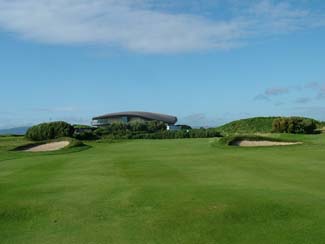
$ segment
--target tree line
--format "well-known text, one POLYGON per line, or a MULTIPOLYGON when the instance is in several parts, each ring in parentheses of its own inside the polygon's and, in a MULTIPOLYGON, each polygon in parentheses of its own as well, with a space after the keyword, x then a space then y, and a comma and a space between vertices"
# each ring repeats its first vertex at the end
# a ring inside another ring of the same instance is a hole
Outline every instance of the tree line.
MULTIPOLYGON (((176 131, 168 131, 165 123, 158 121, 123 123, 113 123, 109 125, 97 128, 88 126, 82 126, 78 125, 74 126, 68 123, 59 120, 58 122, 44 123, 31 127, 26 134, 26 138, 36 141, 41 141, 50 140, 62 137, 73 137, 80 140, 94 140, 103 138, 120 139, 165 139, 188 138, 202 138, 219 137, 223 135, 215 128, 204 129, 206 128, 193 129, 189 126, 184 125, 180 126, 180 130, 176 131)), ((272 127, 272 133, 312 134, 315 133, 317 128, 321 126, 320 122, 313 119, 298 117, 278 117, 273 120, 272 127)))
POLYGON ((185 125, 181 125, 179 131, 168 131, 165 123, 158 121, 139 122, 127 123, 114 123, 102 127, 96 128, 88 126, 82 126, 78 125, 74 126, 62 121, 57 122, 43 123, 32 127, 27 131, 26 136, 29 139, 36 141, 41 141, 50 140, 62 137, 73 137, 80 140, 95 140, 103 138, 120 139, 166 139, 189 138, 200 138, 217 137, 221 134, 214 129, 193 129, 189 126, 185 125))

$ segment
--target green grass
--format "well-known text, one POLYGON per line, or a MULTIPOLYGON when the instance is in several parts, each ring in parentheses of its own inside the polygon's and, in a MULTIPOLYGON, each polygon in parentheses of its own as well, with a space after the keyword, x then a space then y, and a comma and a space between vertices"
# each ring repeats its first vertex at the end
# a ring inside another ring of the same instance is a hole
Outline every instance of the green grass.
POLYGON ((0 244, 28 244, 43 243, 78 244, 125 243, 154 244, 158 243, 203 244, 228 243, 255 244, 276 244, 281 243, 304 244, 325 243, 325 135, 271 135, 288 140, 303 141, 303 145, 284 147, 248 148, 215 146, 212 139, 154 140, 121 141, 116 143, 89 143, 91 147, 87 150, 73 150, 73 148, 54 153, 32 153, 14 152, 9 150, 26 143, 23 138, 0 137, 0 244))
POLYGON ((230 134, 237 133, 271 133, 272 129, 272 124, 274 120, 275 119, 279 117, 255 117, 253 118, 243 119, 234 121, 226 124, 217 128, 217 130, 222 132, 225 133, 232 133, 230 134))
MULTIPOLYGON (((274 119, 281 118, 279 117, 252 117, 254 118, 250 118, 233 121, 231 122, 216 128, 217 130, 218 131, 224 134, 244 134, 265 133, 271 133, 272 131, 272 126, 274 119)), ((325 122, 323 122, 317 121, 318 131, 321 131, 324 126, 325 122)), ((307 119, 313 120, 314 119, 308 118, 304 118, 307 119)))

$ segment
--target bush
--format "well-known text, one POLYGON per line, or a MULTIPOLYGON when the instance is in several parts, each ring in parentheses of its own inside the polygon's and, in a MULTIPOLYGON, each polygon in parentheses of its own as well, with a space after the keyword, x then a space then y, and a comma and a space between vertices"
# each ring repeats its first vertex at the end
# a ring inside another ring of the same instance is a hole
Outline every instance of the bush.
POLYGON ((130 131, 124 134, 113 133, 104 135, 103 138, 108 139, 162 139, 172 139, 193 138, 204 138, 219 137, 221 136, 219 132, 218 132, 213 129, 195 129, 187 131, 183 130, 177 131, 160 131, 152 133, 144 132, 134 132, 130 131))
POLYGON ((73 137, 79 140, 92 140, 99 139, 99 138, 95 133, 96 128, 91 126, 85 125, 73 125, 74 129, 74 133, 73 137))
POLYGON ((274 120, 272 126, 272 132, 278 133, 282 133, 303 134, 311 134, 315 133, 316 128, 317 130, 318 122, 315 120, 306 118, 296 117, 291 117, 285 118, 287 117, 283 117, 274 120))
POLYGON ((178 126, 182 129, 180 130, 190 130, 193 128, 191 126, 187 125, 180 125, 178 126))
POLYGON ((163 122, 155 121, 151 121, 147 122, 132 122, 127 124, 123 123, 113 123, 109 125, 102 127, 99 128, 95 130, 95 134, 98 136, 110 135, 119 136, 123 136, 128 134, 137 133, 154 133, 164 131, 166 131, 166 126, 163 122))
POLYGON ((58 122, 44 123, 34 126, 28 129, 26 136, 29 139, 36 141, 42 141, 54 139, 62 137, 72 137, 74 130, 73 126, 65 122, 59 121, 58 122))
POLYGON ((82 131, 84 132, 76 133, 74 134, 74 138, 78 139, 79 140, 94 140, 99 139, 99 136, 97 135, 92 131, 82 131))
POLYGON ((167 131, 166 126, 163 122, 155 121, 150 121, 148 122, 133 122, 128 124, 118 123, 114 123, 110 125, 96 129, 94 132, 97 137, 109 139, 165 139, 188 138, 197 138, 218 137, 222 135, 214 129, 189 129, 192 128, 188 126, 184 126, 184 129, 177 131, 167 131))

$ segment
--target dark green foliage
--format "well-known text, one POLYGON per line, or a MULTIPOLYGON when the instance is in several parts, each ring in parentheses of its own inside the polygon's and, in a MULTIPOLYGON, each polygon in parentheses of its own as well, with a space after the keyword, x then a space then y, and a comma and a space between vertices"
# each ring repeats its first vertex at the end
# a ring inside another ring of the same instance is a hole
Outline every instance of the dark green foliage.
POLYGON ((161 131, 165 131, 166 129, 166 124, 160 121, 150 121, 144 124, 147 124, 147 132, 151 133, 161 131))
POLYGON ((74 129, 91 129, 89 130, 94 129, 96 128, 88 125, 76 124, 75 124, 73 125, 74 129))
POLYGON ((179 125, 182 131, 183 130, 190 130, 193 128, 191 126, 187 125, 179 125))
POLYGON ((86 125, 74 125, 74 138, 78 139, 79 140, 94 140, 99 138, 94 132, 96 129, 96 127, 94 127, 86 125))
POLYGON ((316 133, 325 133, 325 122, 324 121, 320 121, 322 122, 319 122, 317 126, 316 133))
POLYGON ((108 135, 112 137, 121 138, 127 138, 132 137, 133 134, 140 134, 155 133, 159 132, 166 131, 166 126, 163 122, 155 121, 144 122, 134 122, 126 124, 124 123, 115 123, 105 126, 106 127, 101 127, 95 130, 95 135, 99 137, 106 136, 108 135))
POLYGON ((146 123, 136 122, 132 122, 134 123, 130 123, 129 126, 130 127, 129 130, 137 132, 138 131, 148 131, 148 124, 146 123))
POLYGON ((27 138, 36 141, 41 141, 50 140, 62 137, 72 137, 74 130, 73 126, 67 123, 62 121, 57 121, 59 122, 43 123, 32 127, 27 131, 26 136, 27 138))
POLYGON ((282 133, 303 134, 314 134, 317 127, 318 122, 315 120, 306 118, 298 117, 291 117, 285 118, 287 117, 281 117, 283 118, 278 118, 273 121, 272 128, 272 132, 278 133, 282 133))
POLYGON ((74 134, 79 134, 85 132, 92 132, 98 128, 87 125, 73 125, 74 130, 74 134))
MULTIPOLYGON (((198 138, 219 137, 221 134, 214 129, 185 129, 177 131, 167 131, 165 123, 154 121, 149 122, 145 123, 136 122, 128 124, 118 123, 111 124, 111 125, 99 128, 94 132, 97 137, 100 137, 112 139, 167 139, 190 138, 198 138)), ((189 128, 188 126, 184 128, 189 128)))
POLYGON ((251 118, 234 121, 219 127, 217 129, 222 132, 227 133, 270 133, 272 130, 272 126, 273 120, 279 118, 277 117, 254 117, 256 118, 251 118))
POLYGON ((221 137, 220 133, 213 129, 193 129, 188 131, 184 130, 176 131, 164 131, 152 133, 138 134, 129 135, 127 139, 173 139, 194 138, 206 138, 221 137))
POLYGON ((100 138, 95 132, 86 130, 87 131, 84 131, 77 133, 74 134, 74 138, 78 139, 79 140, 95 140, 100 138))

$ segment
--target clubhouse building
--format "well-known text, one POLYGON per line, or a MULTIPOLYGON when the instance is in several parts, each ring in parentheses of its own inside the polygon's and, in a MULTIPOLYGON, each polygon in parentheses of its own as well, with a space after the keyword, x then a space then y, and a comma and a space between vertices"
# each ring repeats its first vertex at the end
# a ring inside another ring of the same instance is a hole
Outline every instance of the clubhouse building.
POLYGON ((128 112, 121 112, 108 114, 92 118, 92 125, 95 126, 99 126, 97 127, 108 125, 114 123, 125 123, 138 122, 155 121, 159 121, 164 122, 167 126, 171 127, 174 126, 177 121, 177 117, 169 115, 161 114, 157 113, 145 112, 132 111, 128 112))

